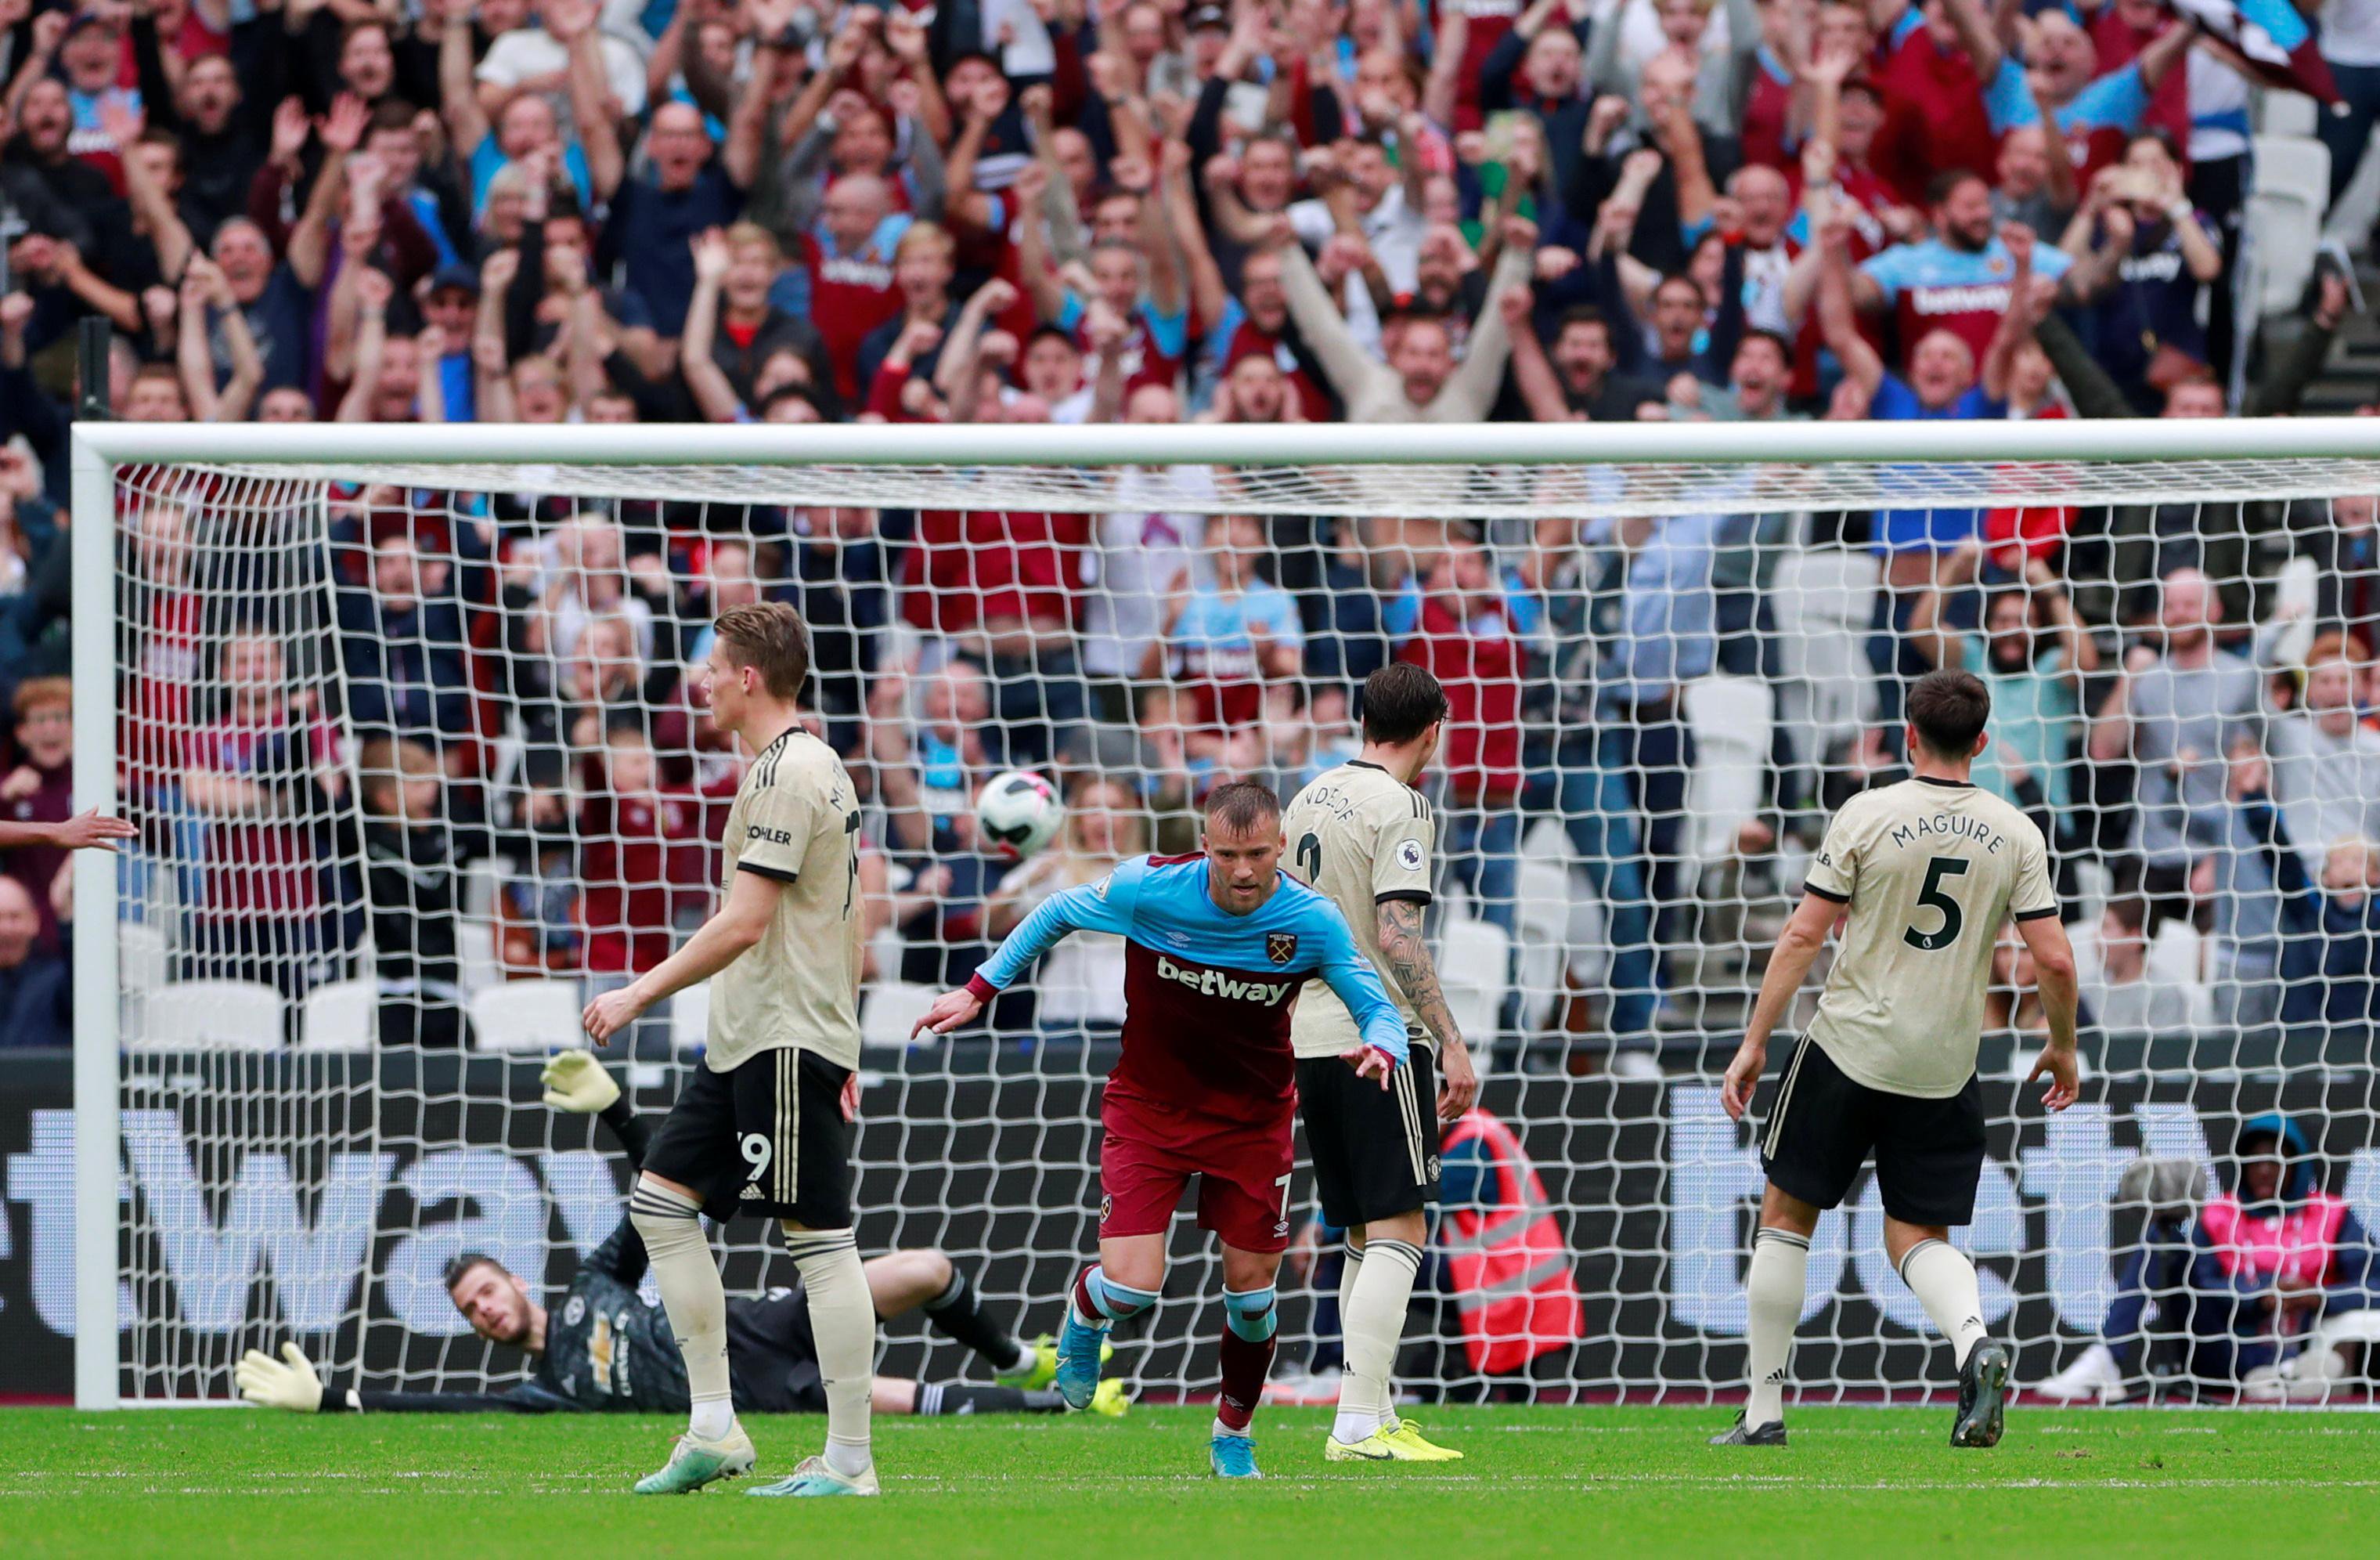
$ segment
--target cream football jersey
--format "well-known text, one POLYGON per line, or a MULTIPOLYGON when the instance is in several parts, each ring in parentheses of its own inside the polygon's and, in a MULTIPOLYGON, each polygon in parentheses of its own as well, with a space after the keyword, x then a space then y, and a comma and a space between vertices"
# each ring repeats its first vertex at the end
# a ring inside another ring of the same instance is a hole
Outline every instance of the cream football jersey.
POLYGON ((783 884, 774 916, 760 940, 711 978, 706 1064, 722 1073, 765 1051, 790 1047, 811 1051, 847 1069, 859 1061, 857 999, 863 945, 857 871, 859 814, 848 774, 834 750, 798 726, 771 742, 746 772, 724 830, 725 884, 731 887, 738 871, 759 872, 783 884))
MULTIPOLYGON (((1430 896, 1434 823, 1427 799, 1378 765, 1357 759, 1330 770, 1303 788, 1283 811, 1289 871, 1330 898, 1348 922, 1357 946, 1371 962, 1404 1019, 1413 1043, 1435 1045, 1397 981, 1382 963, 1378 936, 1377 906, 1387 899, 1401 898, 1426 903, 1430 896)), ((1300 1057, 1337 1055, 1362 1043, 1355 1024, 1342 1004, 1318 981, 1309 981, 1297 1004, 1292 1025, 1293 1050, 1300 1057)))
POLYGON ((2004 921, 2055 915, 2058 909, 2046 846, 2038 828, 2010 803, 1971 784, 1921 777, 1861 793, 1836 813, 1806 880, 1807 891, 1847 906, 1847 923, 1809 1035, 1848 1077, 1871 1088, 1925 1099, 1956 1095, 1974 1071, 1994 946, 2004 921))

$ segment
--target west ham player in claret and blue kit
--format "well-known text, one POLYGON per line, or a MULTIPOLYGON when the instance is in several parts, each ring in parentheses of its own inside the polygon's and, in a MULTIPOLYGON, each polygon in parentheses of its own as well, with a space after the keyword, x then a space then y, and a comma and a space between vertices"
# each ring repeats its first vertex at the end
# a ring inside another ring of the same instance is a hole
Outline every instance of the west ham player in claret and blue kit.
POLYGON ((1409 1052, 1405 1024, 1332 900, 1281 871, 1281 804, 1263 785, 1241 781, 1218 787, 1207 803, 1202 855, 1128 860, 1103 880, 1051 896, 1010 935, 964 988, 943 994, 916 1028, 946 1033, 966 1023, 1064 935, 1079 930, 1112 933, 1127 940, 1126 1009, 1120 1059, 1104 1088, 1099 1261, 1078 1277, 1058 1346, 1056 1389, 1075 1408, 1092 1401, 1109 1326, 1155 1305, 1163 1282, 1167 1226, 1191 1176, 1198 1176, 1197 1223, 1221 1239, 1227 1321, 1209 1466, 1220 1478, 1257 1478, 1250 1424, 1274 1356, 1278 1261, 1288 1244, 1295 1088, 1290 1030, 1294 999, 1309 976, 1319 976, 1354 1016, 1361 1041, 1342 1058, 1384 1089, 1409 1052))

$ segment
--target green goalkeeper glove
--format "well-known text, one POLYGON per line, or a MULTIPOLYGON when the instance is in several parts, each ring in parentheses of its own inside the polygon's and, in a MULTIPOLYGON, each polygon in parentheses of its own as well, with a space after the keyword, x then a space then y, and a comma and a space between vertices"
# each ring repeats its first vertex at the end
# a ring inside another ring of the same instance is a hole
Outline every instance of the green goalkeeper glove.
POLYGON ((235 1379, 242 1396, 253 1406, 303 1412, 320 1411, 324 1389, 313 1364, 293 1341, 283 1345, 279 1360, 254 1349, 247 1351, 236 1367, 235 1379))
POLYGON ((622 1094, 619 1085, 586 1049, 574 1049, 561 1052, 550 1058, 542 1071, 543 1103, 552 1109, 574 1114, 598 1114, 617 1102, 622 1094))

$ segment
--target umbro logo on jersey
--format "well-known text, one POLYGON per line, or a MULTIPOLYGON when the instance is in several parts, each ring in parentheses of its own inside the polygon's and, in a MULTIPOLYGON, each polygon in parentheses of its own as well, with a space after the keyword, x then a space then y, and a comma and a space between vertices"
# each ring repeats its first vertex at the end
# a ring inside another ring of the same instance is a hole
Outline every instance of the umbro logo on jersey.
POLYGON ((1268 933, 1266 950, 1269 957, 1275 965, 1286 965, 1294 957, 1298 945, 1297 933, 1275 932, 1268 933))

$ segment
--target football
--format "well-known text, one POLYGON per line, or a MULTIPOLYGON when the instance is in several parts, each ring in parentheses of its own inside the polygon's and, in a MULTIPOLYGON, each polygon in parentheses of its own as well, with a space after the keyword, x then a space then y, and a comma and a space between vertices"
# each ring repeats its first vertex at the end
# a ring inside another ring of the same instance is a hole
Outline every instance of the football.
POLYGON ((979 843, 986 851, 1009 860, 1021 860, 1035 855, 1055 835, 1064 817, 1064 807, 1052 785, 1038 774, 1019 770, 1002 773, 985 784, 978 798, 975 809, 979 843))

